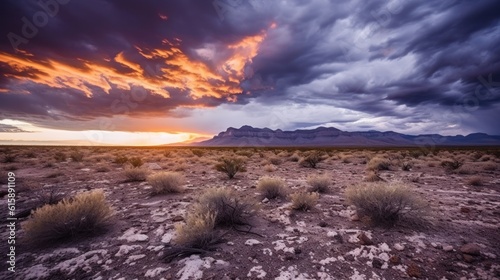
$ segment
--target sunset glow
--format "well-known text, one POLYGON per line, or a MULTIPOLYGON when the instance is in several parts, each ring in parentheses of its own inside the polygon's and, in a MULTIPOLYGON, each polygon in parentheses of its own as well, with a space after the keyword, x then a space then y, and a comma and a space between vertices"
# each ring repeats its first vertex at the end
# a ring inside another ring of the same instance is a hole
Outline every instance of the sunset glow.
POLYGON ((0 122, 0 141, 65 141, 88 141, 83 135, 100 131, 104 140, 93 141, 117 145, 153 145, 214 135, 230 127, 251 126, 290 130, 330 126, 349 131, 386 130, 412 134, 442 134, 453 135, 477 132, 500 134, 498 126, 491 121, 500 118, 499 62, 499 17, 494 13, 500 6, 496 1, 446 1, 442 3, 392 2, 376 1, 369 5, 361 1, 217 1, 146 1, 140 5, 132 1, 60 1, 51 13, 40 1, 8 1, 2 10, 0 29, 5 36, 0 45, 0 122), (13 120, 23 123, 22 127, 7 123, 13 120), (31 125, 31 133, 24 132, 31 125))

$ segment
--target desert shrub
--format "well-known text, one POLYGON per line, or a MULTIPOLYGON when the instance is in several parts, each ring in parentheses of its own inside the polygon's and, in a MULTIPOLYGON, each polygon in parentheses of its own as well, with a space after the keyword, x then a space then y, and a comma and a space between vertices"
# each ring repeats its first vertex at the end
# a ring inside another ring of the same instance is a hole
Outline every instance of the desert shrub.
POLYGON ((126 168, 123 172, 123 176, 124 176, 126 181, 128 182, 132 182, 145 181, 147 176, 147 170, 146 170, 142 168, 126 168))
POLYGON ((483 167, 483 170, 488 171, 495 171, 499 166, 500 165, 494 162, 487 162, 485 163, 484 163, 482 167, 483 167))
POLYGON ((452 160, 445 160, 441 162, 441 166, 447 171, 451 171, 455 170, 459 168, 463 165, 464 162, 460 160, 454 159, 452 160))
POLYGON ((133 157, 129 159, 129 163, 135 168, 137 168, 143 165, 144 164, 141 158, 137 157, 133 157))
POLYGON ((252 157, 252 156, 254 153, 252 151, 248 150, 249 151, 245 150, 241 150, 243 151, 237 151, 236 154, 242 156, 244 156, 248 158, 252 157))
POLYGON ((467 185, 476 186, 480 186, 484 184, 484 179, 483 181, 482 177, 476 176, 474 176, 470 178, 467 181, 467 185))
POLYGON ((235 192, 226 188, 214 188, 206 191, 199 197, 197 203, 192 211, 200 213, 214 213, 214 227, 223 226, 229 226, 233 227, 241 225, 248 225, 248 219, 250 215, 252 206, 244 200, 240 198, 238 198, 235 192))
POLYGON ((410 171, 412 169, 413 165, 411 162, 402 162, 401 169, 404 171, 410 171))
POLYGON ((77 162, 81 162, 83 160, 84 154, 78 151, 75 151, 70 154, 70 159, 71 157, 72 161, 77 162))
POLYGON ((319 198, 319 194, 316 192, 298 192, 290 195, 291 203, 292 203, 291 208, 295 210, 304 211, 311 209, 316 205, 319 198))
POLYGON ((175 193, 179 193, 184 190, 183 185, 185 182, 184 176, 182 174, 174 172, 161 172, 152 175, 147 178, 148 183, 152 186, 152 194, 156 195, 157 194, 175 193))
POLYGON ((368 162, 366 168, 368 169, 366 170, 376 171, 389 170, 390 166, 390 161, 387 159, 379 157, 374 157, 368 162))
POLYGON ((225 173, 228 177, 230 179, 231 179, 239 172, 247 171, 246 170, 244 161, 240 158, 236 157, 231 157, 227 158, 223 158, 219 159, 219 162, 214 166, 217 171, 225 173))
POLYGON ((279 165, 283 162, 282 161, 279 157, 271 157, 269 160, 270 163, 274 165, 279 165))
POLYGON ((299 161, 299 164, 304 167, 312 168, 316 168, 318 163, 322 161, 323 161, 322 153, 318 151, 313 151, 309 153, 303 158, 299 161))
POLYGON ((378 173, 373 171, 368 171, 366 175, 364 181, 369 182, 376 182, 383 181, 385 180, 381 178, 378 173))
POLYGON ((345 193, 348 201, 355 206, 360 217, 368 217, 372 223, 379 225, 392 226, 403 217, 417 218, 417 215, 411 216, 412 213, 423 213, 423 202, 403 182, 393 182, 391 183, 366 183, 348 187, 345 193))
POLYGON ((59 187, 49 187, 51 188, 46 188, 38 189, 34 190, 34 194, 39 203, 43 205, 47 204, 51 205, 59 203, 64 198, 64 194, 59 187))
POLYGON ((309 191, 314 192, 323 193, 327 193, 329 190, 329 186, 331 183, 329 176, 325 175, 320 175, 316 176, 312 176, 307 179, 307 182, 310 186, 309 191))
POLYGON ((66 154, 65 154, 61 152, 56 152, 54 155, 54 159, 59 162, 66 161, 66 154))
POLYGON ((193 155, 198 156, 196 157, 201 157, 206 153, 203 150, 197 149, 195 149, 191 151, 193 155))
POLYGON ((113 162, 117 164, 124 164, 129 161, 128 157, 124 156, 116 156, 113 162))
POLYGON ((15 171, 19 169, 18 165, 12 164, 8 165, 7 164, 4 168, 4 170, 9 171, 15 171))
POLYGON ((341 156, 341 160, 342 162, 348 164, 346 163, 351 163, 352 161, 352 157, 348 156, 341 156))
POLYGON ((273 172, 277 169, 273 166, 275 165, 269 164, 268 164, 264 166, 264 170, 267 172, 273 172))
POLYGON ((172 154, 172 152, 170 151, 166 151, 163 153, 164 157, 168 157, 167 158, 171 156, 172 154))
POLYGON ((184 224, 176 224, 175 229, 176 233, 173 241, 177 245, 186 248, 191 248, 205 250, 209 248, 213 245, 218 242, 219 238, 214 231, 215 221, 215 213, 207 212, 203 213, 195 212, 190 212, 187 216, 184 224))
POLYGON ((30 158, 36 158, 36 154, 32 151, 29 151, 25 153, 25 157, 30 158))
POLYGON ((64 175, 64 173, 60 171, 55 171, 51 173, 50 173, 45 177, 48 178, 54 178, 59 177, 64 175))
POLYGON ((419 159, 419 157, 424 155, 424 152, 420 150, 411 150, 408 152, 409 156, 410 156, 417 159, 418 157, 419 159))
POLYGON ((5 154, 2 160, 3 163, 14 163, 16 161, 17 155, 8 153, 9 154, 5 154))
POLYGON ((300 158, 300 156, 296 153, 295 153, 289 157, 289 160, 293 162, 299 162, 300 158))
POLYGON ((111 208, 106 201, 102 190, 94 190, 96 191, 82 193, 71 199, 64 199, 60 202, 54 205, 46 205, 36 210, 30 219, 25 223, 24 228, 27 240, 41 244, 68 238, 83 234, 95 233, 97 230, 104 229, 113 212, 111 208))
POLYGON ((262 198, 272 199, 285 197, 287 193, 287 190, 285 186, 285 182, 282 180, 278 178, 269 177, 265 176, 259 180, 257 187, 257 189, 261 194, 262 198))
POLYGON ((108 166, 102 165, 100 167, 99 165, 96 169, 96 171, 102 173, 111 171, 110 170, 110 168, 108 166))
POLYGON ((491 158, 489 155, 483 155, 482 157, 477 160, 479 161, 486 162, 492 159, 491 158))

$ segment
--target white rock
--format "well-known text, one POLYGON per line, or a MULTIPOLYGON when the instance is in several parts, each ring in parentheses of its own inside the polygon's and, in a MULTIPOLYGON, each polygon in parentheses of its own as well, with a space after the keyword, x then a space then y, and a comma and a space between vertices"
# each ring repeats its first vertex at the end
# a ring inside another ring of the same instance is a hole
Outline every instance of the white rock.
POLYGON ((250 239, 246 241, 245 244, 245 245, 250 246, 259 245, 257 244, 262 244, 261 242, 255 239, 250 239))
POLYGON ((394 249, 395 249, 399 251, 403 251, 405 249, 404 245, 400 244, 401 243, 396 243, 395 245, 394 243, 394 247, 393 245, 394 249))
POLYGON ((444 245, 443 248, 444 251, 447 252, 453 251, 453 246, 449 245, 444 245))

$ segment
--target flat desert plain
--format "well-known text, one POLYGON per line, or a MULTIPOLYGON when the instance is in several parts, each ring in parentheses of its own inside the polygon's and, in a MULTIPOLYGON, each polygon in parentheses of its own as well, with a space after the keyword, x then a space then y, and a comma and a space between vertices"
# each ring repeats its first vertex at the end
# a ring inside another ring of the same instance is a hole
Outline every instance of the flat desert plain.
MULTIPOLYGON (((15 175, 15 272, 9 271, 10 264, 3 259, 0 279, 315 279, 500 279, 500 152, 496 148, 372 149, 213 148, 156 147, 152 148, 98 147, 2 147, 0 155, 2 221, 8 224, 8 174, 15 175), (384 207, 396 207, 395 216, 383 216, 385 209, 361 208, 352 192, 373 187, 383 189, 392 186, 398 197, 370 195, 364 199, 384 207), (222 158, 238 163, 241 170, 231 180, 222 167, 222 158), (227 196, 226 204, 215 206, 215 212, 203 202, 218 195, 227 196), (91 216, 104 203, 110 211, 91 216), (317 157, 314 169, 306 160, 313 155, 317 157), (273 182, 280 186, 275 196, 269 186, 273 182), (79 213, 94 201, 89 213, 79 213), (102 224, 93 225, 93 219, 102 219, 102 224), (217 220, 222 212, 229 215, 217 220), (322 188, 314 189, 314 184, 320 184, 322 188), (83 208, 73 207, 82 202, 83 208), (87 194, 88 201, 80 201, 87 194), (381 210, 382 216, 373 216, 381 210)), ((2 226, 0 250, 4 259, 9 252, 9 228, 2 226)))

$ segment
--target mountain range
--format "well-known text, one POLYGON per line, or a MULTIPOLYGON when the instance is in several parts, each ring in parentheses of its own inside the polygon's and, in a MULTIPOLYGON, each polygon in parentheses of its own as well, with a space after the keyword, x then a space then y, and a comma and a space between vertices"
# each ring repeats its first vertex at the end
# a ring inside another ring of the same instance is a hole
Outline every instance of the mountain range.
POLYGON ((467 135, 445 136, 437 134, 408 135, 390 131, 383 132, 377 131, 371 131, 351 132, 343 131, 333 127, 319 127, 314 129, 306 130, 283 131, 279 129, 275 130, 267 128, 256 128, 246 125, 238 129, 231 127, 215 136, 212 139, 190 144, 194 146, 219 147, 243 147, 248 146, 271 147, 275 146, 306 147, 387 147, 428 146, 500 146, 500 136, 489 135, 484 133, 475 133, 467 135))

